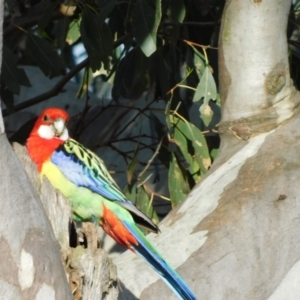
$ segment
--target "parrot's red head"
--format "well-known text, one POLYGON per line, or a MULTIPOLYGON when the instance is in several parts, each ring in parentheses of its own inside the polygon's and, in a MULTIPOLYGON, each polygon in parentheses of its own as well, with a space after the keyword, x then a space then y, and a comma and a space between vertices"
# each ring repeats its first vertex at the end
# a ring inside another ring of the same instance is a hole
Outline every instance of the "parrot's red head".
POLYGON ((68 114, 64 110, 57 108, 48 108, 43 111, 37 120, 31 132, 26 144, 29 155, 33 161, 37 164, 39 171, 40 171, 43 163, 50 158, 52 154, 57 148, 59 146, 66 141, 69 137, 68 128, 67 130, 66 124, 69 118, 68 114))

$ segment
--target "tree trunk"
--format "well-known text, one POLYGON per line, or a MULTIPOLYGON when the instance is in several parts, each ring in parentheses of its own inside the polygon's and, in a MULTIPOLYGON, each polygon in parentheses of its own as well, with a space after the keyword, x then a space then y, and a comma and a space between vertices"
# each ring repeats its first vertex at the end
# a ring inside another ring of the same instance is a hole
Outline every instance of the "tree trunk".
MULTIPOLYGON (((66 278, 60 255, 59 249, 49 222, 40 201, 19 161, 13 151, 5 135, 2 116, 0 112, 0 199, 1 204, 0 241, 1 256, 0 265, 0 290, 2 299, 60 299, 64 300, 73 298, 66 278)), ((2 34, 3 12, 3 0, 0 3, 0 19, 1 29, 0 40, 0 66, 2 62, 2 34)))
POLYGON ((75 229, 73 231, 72 215, 72 211, 70 203, 62 194, 54 189, 48 180, 41 181, 35 166, 27 155, 26 149, 18 144, 14 144, 14 149, 29 177, 33 186, 37 188, 37 192, 40 198, 53 229, 55 237, 59 244, 62 258, 58 263, 64 262, 65 271, 75 300, 91 300, 98 299, 113 300, 118 298, 118 292, 117 271, 115 266, 105 251, 99 248, 100 244, 98 241, 98 232, 95 226, 90 223, 84 223, 81 230, 77 231, 82 237, 78 238, 75 229), (72 241, 71 242, 74 246, 70 247, 70 236, 72 241), (79 239, 82 242, 76 247, 79 239))
POLYGON ((4 133, 0 134, 0 188, 1 194, 0 198, 1 204, 0 241, 1 256, 0 265, 1 273, 0 278, 1 294, 4 299, 45 299, 46 295, 50 299, 72 299, 72 295, 69 288, 61 261, 60 252, 49 222, 37 195, 33 189, 27 176, 11 148, 4 133))
MULTIPOLYGON (((28 157, 24 147, 16 145, 15 149, 18 155, 19 160, 16 156, 6 137, 1 112, 0 114, 0 200, 1 206, 0 221, 0 249, 1 253, 0 266, 0 299, 7 299, 65 300, 72 299, 90 300, 99 299, 112 300, 117 299, 118 291, 116 268, 103 250, 98 249, 97 240, 89 243, 97 233, 93 225, 87 225, 83 228, 84 236, 88 241, 87 250, 81 247, 69 248, 69 224, 72 214, 69 202, 52 188, 48 181, 41 184, 39 175, 28 157), (21 160, 28 174, 29 178, 22 167, 21 160), (40 200, 38 193, 42 199, 43 205, 40 200), (62 263, 65 262, 65 270, 62 263)), ((3 1, 0 1, 0 24, 3 24, 3 1)), ((1 25, 0 44, 0 66, 2 62, 2 27, 1 25)))
MULTIPOLYGON (((297 116, 300 97, 292 85, 289 73, 286 31, 288 15, 292 1, 257 0, 249 1, 228 0, 223 15, 219 49, 220 81, 223 117, 220 127, 222 138, 220 153, 212 168, 205 177, 193 190, 184 203, 176 209, 161 223, 161 235, 148 235, 153 242, 193 289, 200 299, 290 299, 299 299, 300 273, 300 239, 299 234, 300 220, 299 216, 300 202, 298 187, 300 176, 299 159, 300 141, 297 129, 300 125, 300 121, 297 116)), ((151 269, 143 262, 127 251, 116 261, 119 277, 124 287, 119 299, 176 299, 176 297, 151 269)))

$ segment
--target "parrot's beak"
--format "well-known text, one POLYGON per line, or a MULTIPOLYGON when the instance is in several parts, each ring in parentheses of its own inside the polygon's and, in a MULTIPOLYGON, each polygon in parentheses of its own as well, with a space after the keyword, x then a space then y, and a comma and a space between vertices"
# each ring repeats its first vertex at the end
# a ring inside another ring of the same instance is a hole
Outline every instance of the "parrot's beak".
POLYGON ((66 127, 66 123, 64 119, 60 118, 57 118, 53 123, 53 125, 55 133, 55 137, 56 137, 62 140, 67 140, 69 136, 68 133, 68 131, 66 127))
POLYGON ((54 128, 55 132, 55 136, 58 137, 62 134, 65 128, 65 123, 64 119, 60 118, 56 119, 53 123, 54 128))

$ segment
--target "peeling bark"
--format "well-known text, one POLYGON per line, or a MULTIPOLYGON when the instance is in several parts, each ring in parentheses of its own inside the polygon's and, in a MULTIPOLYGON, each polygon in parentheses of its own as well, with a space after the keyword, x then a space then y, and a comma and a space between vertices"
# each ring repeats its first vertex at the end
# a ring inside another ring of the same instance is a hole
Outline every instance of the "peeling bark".
MULTIPOLYGON (((299 299, 300 273, 300 239, 298 234, 300 226, 300 199, 298 189, 300 175, 299 160, 300 142, 298 129, 300 125, 299 110, 300 95, 295 91, 289 75, 286 36, 286 24, 291 1, 244 1, 232 0, 227 2, 224 13, 220 42, 220 78, 223 119, 221 126, 222 140, 219 156, 206 176, 193 190, 184 202, 167 217, 160 226, 162 233, 157 236, 150 234, 149 238, 166 258, 178 271, 195 292, 199 299, 263 299, 276 300, 285 299, 294 300, 299 299)), ((151 269, 127 251, 117 259, 118 274, 124 288, 118 299, 158 299, 176 299, 176 297, 151 269)))

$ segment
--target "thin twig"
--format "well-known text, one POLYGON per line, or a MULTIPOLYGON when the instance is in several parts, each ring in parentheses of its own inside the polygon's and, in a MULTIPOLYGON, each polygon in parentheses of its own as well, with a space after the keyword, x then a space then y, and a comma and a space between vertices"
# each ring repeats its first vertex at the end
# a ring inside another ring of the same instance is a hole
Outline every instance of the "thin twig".
POLYGON ((123 127, 116 135, 116 137, 120 136, 127 128, 130 124, 134 122, 137 118, 138 117, 152 105, 150 104, 153 104, 155 100, 152 101, 145 106, 144 108, 139 110, 139 113, 138 113, 123 127))
POLYGON ((165 21, 160 24, 163 26, 176 26, 180 25, 181 27, 181 25, 194 26, 202 26, 200 27, 213 26, 217 24, 214 22, 184 22, 180 23, 172 21, 165 21))
POLYGON ((143 185, 151 178, 153 174, 152 173, 150 174, 145 178, 147 179, 145 179, 137 185, 137 188, 141 187, 143 185))
POLYGON ((159 153, 159 151, 161 147, 163 140, 163 138, 162 138, 157 147, 156 150, 148 162, 146 166, 143 170, 138 176, 140 178, 142 177, 149 167, 155 158, 159 153))
MULTIPOLYGON (((145 143, 141 142, 138 143, 144 147, 140 147, 139 150, 143 150, 148 149, 152 151, 155 151, 153 147, 155 147, 153 146, 157 144, 156 143, 154 144, 149 145, 145 143)), ((90 148, 94 149, 97 149, 104 146, 110 147, 113 144, 110 141, 105 144, 100 145, 96 145, 90 148)), ((132 153, 135 151, 133 150, 129 150, 127 151, 122 152, 124 153, 132 153)), ((132 141, 129 139, 130 142, 136 143, 136 141, 132 140, 132 141)), ((146 161, 144 164, 144 162, 141 164, 146 165, 146 161)))
POLYGON ((171 201, 171 199, 162 195, 159 194, 155 192, 146 184, 143 185, 146 190, 148 190, 149 193, 154 195, 162 199, 169 201, 171 201))
POLYGON ((142 137, 145 138, 154 139, 158 139, 158 137, 150 136, 145 134, 141 134, 141 135, 132 136, 124 138, 116 139, 108 141, 110 142, 99 144, 97 144, 96 147, 101 147, 109 145, 111 143, 116 143, 122 141, 129 141, 136 142, 136 139, 138 139, 142 137))
POLYGON ((148 213, 148 211, 152 206, 153 201, 154 197, 154 193, 153 195, 151 192, 150 199, 147 210, 148 213))
POLYGON ((169 94, 173 94, 174 90, 182 84, 188 77, 193 71, 193 69, 188 69, 185 77, 178 83, 166 93, 169 94))
POLYGON ((187 43, 187 44, 199 47, 203 49, 211 49, 218 50, 218 47, 214 47, 209 45, 204 45, 189 41, 190 40, 183 39, 183 42, 187 43))

